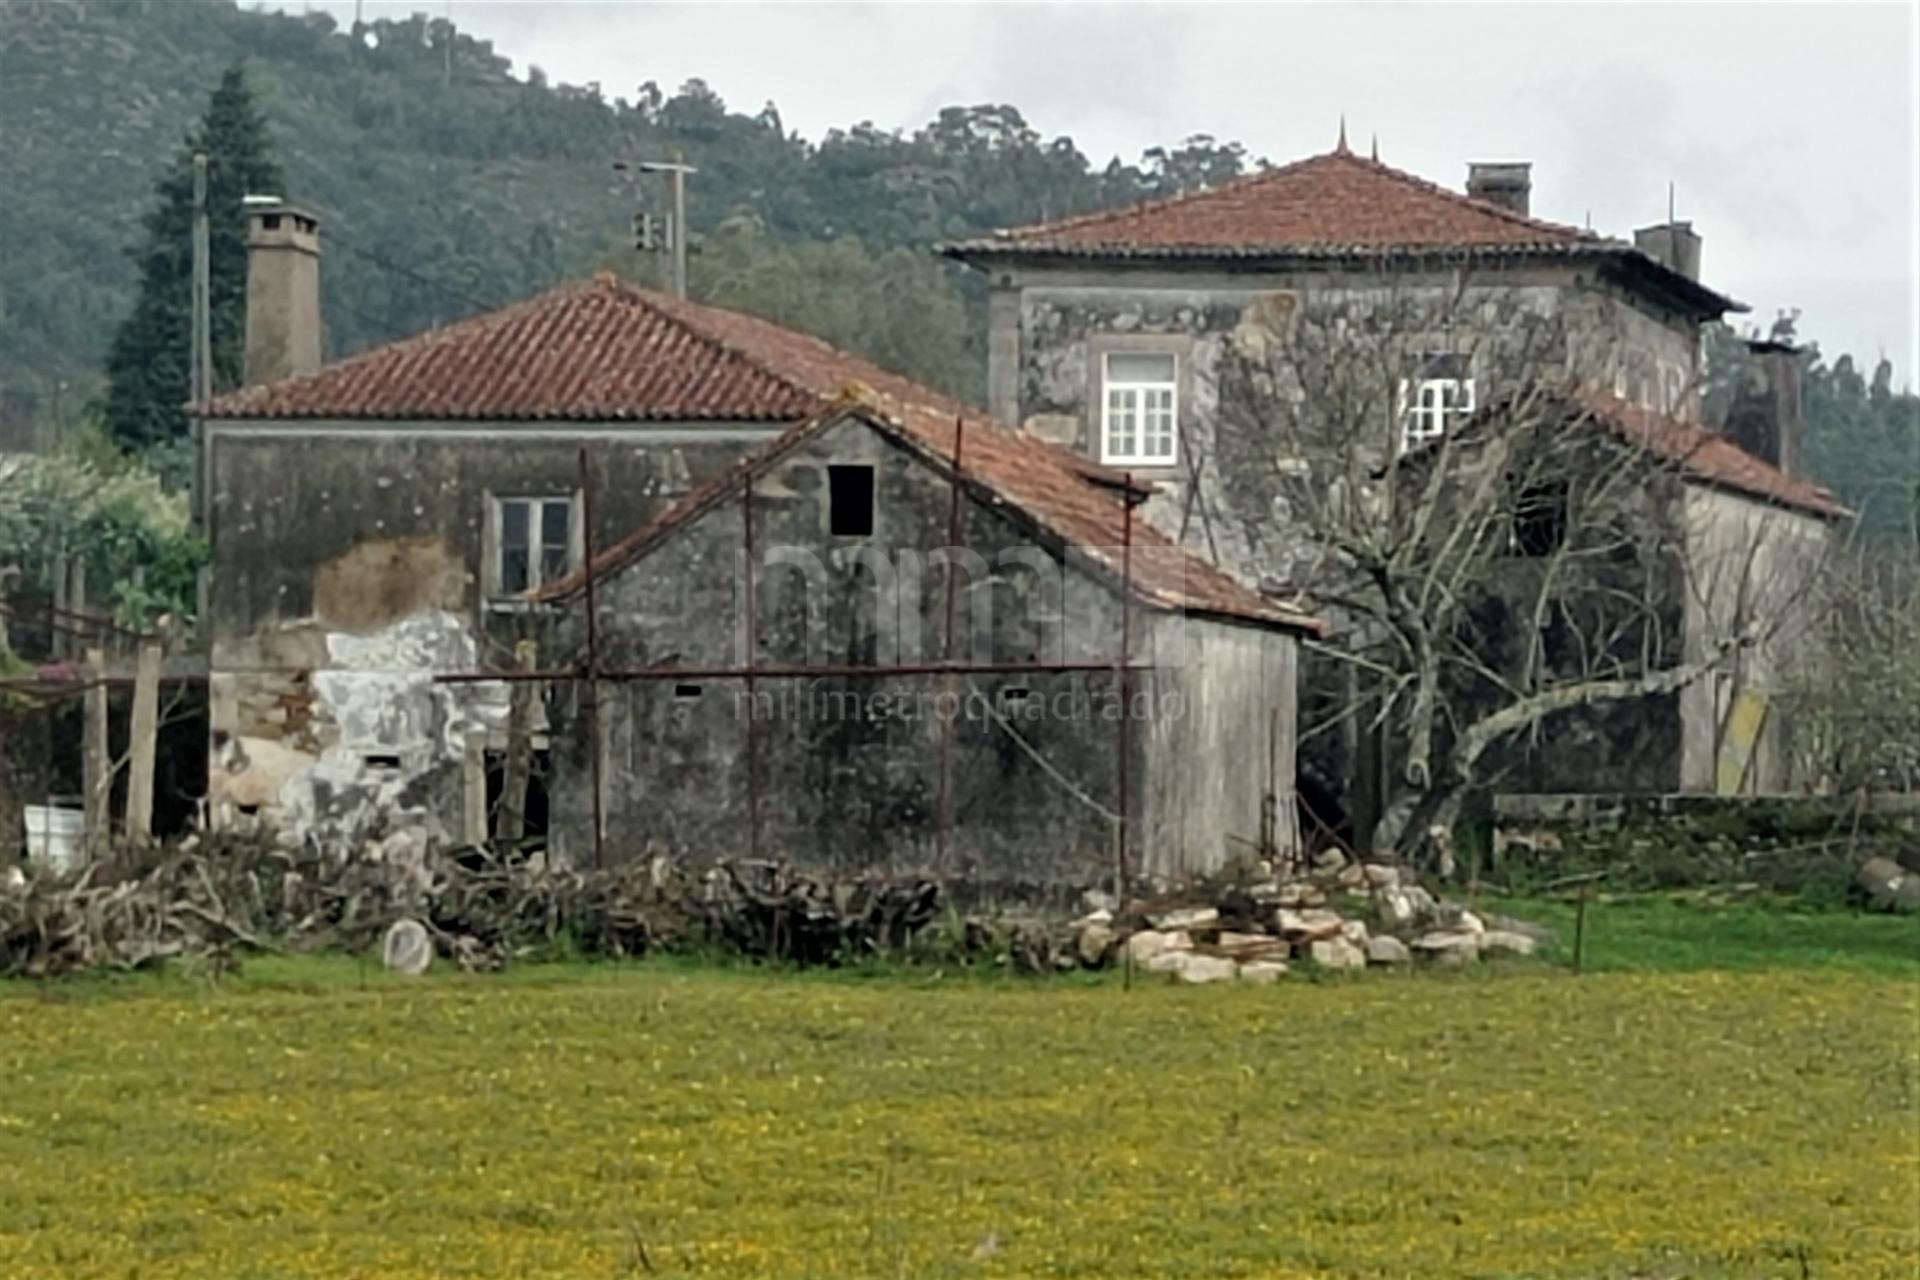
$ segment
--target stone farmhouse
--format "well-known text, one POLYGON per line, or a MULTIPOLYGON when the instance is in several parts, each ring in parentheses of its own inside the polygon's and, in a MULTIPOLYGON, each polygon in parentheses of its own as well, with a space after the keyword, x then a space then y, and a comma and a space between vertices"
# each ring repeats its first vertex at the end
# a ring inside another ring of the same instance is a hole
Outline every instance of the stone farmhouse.
MULTIPOLYGON (((1350 151, 1343 135, 1333 151, 1175 198, 1024 227, 941 247, 942 252, 983 272, 990 290, 989 409, 1028 434, 1132 473, 1156 490, 1143 509, 1149 521, 1249 582, 1282 591, 1296 586, 1301 544, 1281 508, 1270 445, 1256 429, 1260 407, 1224 403, 1227 368, 1251 349, 1286 372, 1296 399, 1317 383, 1304 365, 1351 360, 1353 380, 1369 381, 1393 411, 1378 431, 1382 455, 1411 452, 1457 429, 1521 384, 1547 381, 1570 388, 1569 425, 1669 460, 1672 480, 1649 495, 1649 537, 1673 541, 1672 582, 1651 584, 1667 598, 1673 660, 1701 652, 1710 632, 1736 625, 1735 612, 1786 615, 1798 608, 1807 574, 1846 515, 1832 495, 1798 474, 1799 370, 1792 349, 1757 343, 1761 377, 1725 436, 1701 423, 1702 326, 1744 307, 1700 281, 1701 239, 1684 221, 1645 227, 1629 243, 1532 216, 1530 164, 1472 164, 1464 195, 1350 151), (1747 557, 1753 591, 1690 591, 1680 579, 1747 557)), ((1788 667, 1807 658, 1805 626, 1781 627, 1794 642, 1738 655, 1707 680, 1604 716, 1567 714, 1512 761, 1507 785, 1534 791, 1780 792, 1809 783, 1793 761, 1790 718, 1777 697, 1788 667)), ((1364 830, 1391 799, 1391 744, 1351 731, 1322 737, 1305 762, 1364 830)), ((1339 703, 1339 673, 1309 669, 1302 681, 1339 703)))

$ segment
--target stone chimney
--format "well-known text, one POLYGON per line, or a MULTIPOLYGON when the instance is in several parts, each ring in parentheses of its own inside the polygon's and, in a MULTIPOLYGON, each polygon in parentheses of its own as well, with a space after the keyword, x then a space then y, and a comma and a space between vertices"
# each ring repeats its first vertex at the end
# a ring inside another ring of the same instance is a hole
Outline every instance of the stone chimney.
POLYGON ((274 198, 247 197, 248 249, 244 373, 246 386, 268 382, 317 369, 321 362, 321 323, 319 281, 320 244, 317 218, 274 198))
POLYGON ((1531 162, 1470 162, 1466 193, 1471 197, 1497 205, 1521 216, 1528 216, 1530 211, 1531 162))
POLYGON ((1700 277, 1701 239, 1693 230, 1689 221, 1675 221, 1641 228, 1634 233, 1634 246, 1644 254, 1690 280, 1698 281, 1700 277))
POLYGON ((1726 433, 1748 452, 1791 474, 1798 473, 1801 447, 1803 362, 1801 350, 1789 343, 1771 340, 1748 340, 1749 362, 1727 414, 1726 433))

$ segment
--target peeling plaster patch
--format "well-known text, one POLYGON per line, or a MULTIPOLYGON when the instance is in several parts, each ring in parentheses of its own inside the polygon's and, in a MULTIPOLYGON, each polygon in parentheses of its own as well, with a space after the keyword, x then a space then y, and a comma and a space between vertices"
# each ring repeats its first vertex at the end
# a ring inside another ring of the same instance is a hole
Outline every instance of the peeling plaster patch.
POLYGON ((474 637, 459 615, 428 609, 367 634, 329 633, 327 639, 328 668, 312 672, 314 718, 332 726, 328 741, 310 765, 287 776, 276 797, 284 835, 352 845, 401 829, 434 844, 451 838, 448 824, 457 807, 468 738, 504 728, 508 704, 506 685, 455 685, 436 683, 435 675, 475 668, 478 656, 474 637))
POLYGON ((364 540, 318 568, 314 577, 314 614, 327 631, 371 632, 427 609, 459 609, 468 581, 467 569, 446 539, 429 535, 423 536, 364 540))

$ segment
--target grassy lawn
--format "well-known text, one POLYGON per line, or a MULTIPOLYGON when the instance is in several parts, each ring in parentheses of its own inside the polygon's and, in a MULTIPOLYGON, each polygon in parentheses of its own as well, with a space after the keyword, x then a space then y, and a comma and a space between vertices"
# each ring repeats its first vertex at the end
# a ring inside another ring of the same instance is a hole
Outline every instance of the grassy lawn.
POLYGON ((1920 927, 1909 921, 1609 904, 1590 918, 1590 973, 1577 979, 1548 962, 1235 989, 940 977, 930 974, 794 975, 676 964, 525 967, 503 976, 394 979, 342 959, 262 960, 218 986, 185 977, 0 989, 0 1277, 1232 1276, 1912 1277, 1919 1244, 1920 927))

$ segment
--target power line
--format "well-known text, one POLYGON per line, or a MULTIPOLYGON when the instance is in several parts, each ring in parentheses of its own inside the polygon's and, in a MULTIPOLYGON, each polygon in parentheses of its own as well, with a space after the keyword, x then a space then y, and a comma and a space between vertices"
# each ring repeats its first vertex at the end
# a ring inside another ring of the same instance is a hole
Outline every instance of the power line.
POLYGON ((337 230, 327 234, 328 241, 354 256, 367 261, 377 267, 437 291, 478 311, 495 310, 504 303, 480 299, 460 288, 449 284, 413 267, 395 261, 376 251, 357 244, 350 238, 342 236, 337 230))

